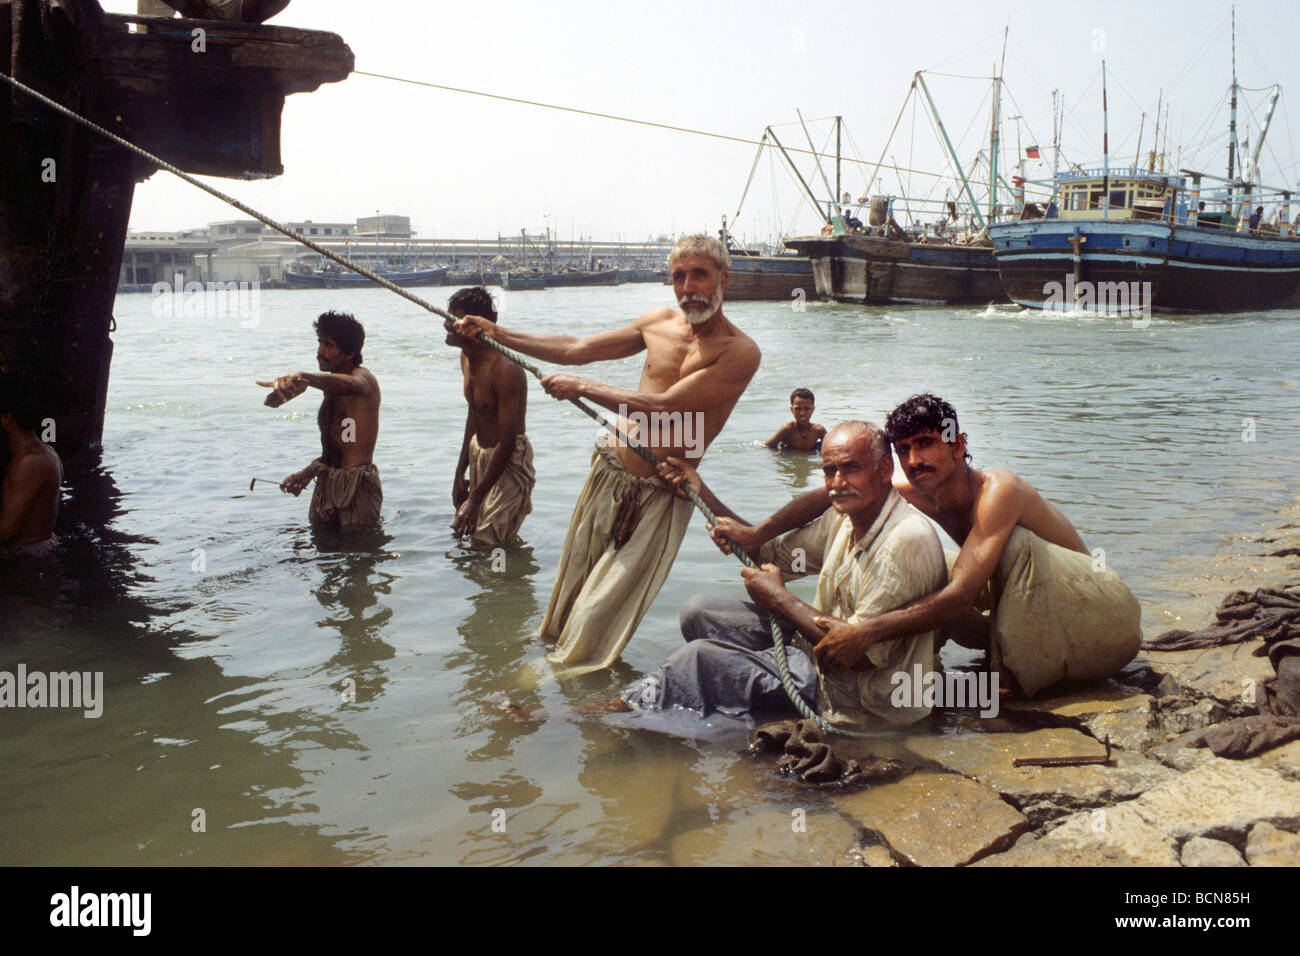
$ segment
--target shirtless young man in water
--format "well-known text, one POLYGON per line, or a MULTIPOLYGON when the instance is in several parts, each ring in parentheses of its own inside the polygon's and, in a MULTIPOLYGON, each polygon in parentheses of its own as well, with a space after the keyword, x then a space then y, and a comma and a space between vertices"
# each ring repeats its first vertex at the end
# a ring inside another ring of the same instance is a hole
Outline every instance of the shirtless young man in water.
MULTIPOLYGON (((625 417, 620 426, 647 444, 659 459, 672 455, 694 465, 717 436, 758 367, 761 352, 753 341, 726 318, 722 310, 723 294, 729 279, 729 256, 723 244, 709 236, 690 236, 678 241, 670 254, 670 271, 679 308, 656 308, 623 328, 584 336, 524 334, 467 314, 455 324, 455 332, 467 338, 484 334, 508 347, 552 363, 575 366, 647 353, 639 387, 633 391, 566 374, 549 375, 541 384, 554 399, 584 398, 625 417)), ((549 661, 584 671, 607 667, 616 660, 666 579, 688 524, 692 508, 655 476, 654 468, 630 448, 598 443, 589 477, 580 496, 564 544, 556 583, 540 633, 559 642, 549 661)))
MULTIPOLYGON (((527 378, 523 369, 479 341, 458 337, 448 320, 446 343, 460 347, 465 399, 468 406, 465 429, 452 490, 453 505, 458 509, 451 528, 457 536, 470 536, 473 544, 494 548, 510 541, 532 509, 531 494, 535 481, 532 446, 525 433, 527 401, 527 378)), ((495 322, 498 316, 491 296, 482 286, 460 290, 451 297, 447 308, 457 319, 471 314, 495 322)))
POLYGON ((276 406, 302 393, 309 387, 319 388, 324 393, 318 416, 323 454, 304 469, 285 478, 280 489, 296 496, 313 480, 317 481, 310 508, 311 521, 345 529, 377 523, 383 496, 378 471, 372 461, 379 425, 380 388, 374 375, 362 366, 363 326, 351 315, 331 311, 321 314, 314 324, 318 339, 317 359, 320 372, 294 372, 257 385, 274 389, 267 402, 276 406))
POLYGON ((9 379, 0 382, 0 429, 7 445, 9 460, 0 489, 0 556, 27 557, 44 557, 53 553, 57 543, 54 528, 59 509, 63 471, 61 460, 53 448, 38 438, 35 431, 41 425, 41 419, 29 397, 29 392, 9 379))
MULTIPOLYGON (((855 624, 824 622, 828 632, 816 646, 818 660, 829 666, 847 668, 860 665, 869 647, 881 641, 913 635, 965 616, 965 629, 955 626, 950 634, 964 644, 989 647, 991 665, 1003 671, 1003 684, 1031 695, 1064 679, 1099 679, 1115 672, 1135 656, 1140 642, 1140 606, 1114 571, 1096 563, 1071 522, 1024 479, 1007 469, 977 470, 969 467, 965 433, 960 433, 954 408, 935 395, 915 395, 890 412, 885 429, 906 477, 894 483, 901 496, 941 526, 960 547, 945 587, 901 608, 855 624), (971 612, 987 609, 991 618, 981 626, 971 612)), ((800 497, 754 528, 720 517, 714 539, 728 538, 751 551, 778 534, 800 526, 823 512, 830 502, 823 488, 800 497)))

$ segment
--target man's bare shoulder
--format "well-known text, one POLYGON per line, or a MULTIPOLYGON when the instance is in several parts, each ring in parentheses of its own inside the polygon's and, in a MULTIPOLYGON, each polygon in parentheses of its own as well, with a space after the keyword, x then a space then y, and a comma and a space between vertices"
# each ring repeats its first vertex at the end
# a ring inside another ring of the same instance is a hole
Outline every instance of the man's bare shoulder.
POLYGON ((41 444, 30 451, 13 459, 7 468, 6 481, 17 483, 43 483, 51 479, 60 482, 62 473, 62 463, 56 452, 47 445, 41 444))
POLYGON ((979 493, 977 508, 1004 518, 1029 531, 1046 541, 1069 549, 1086 553, 1086 548, 1077 530, 1060 509, 1050 502, 1025 479, 1009 469, 999 468, 983 471, 984 483, 979 493))
POLYGON ((684 315, 681 310, 670 307, 658 307, 643 314, 631 323, 631 327, 644 331, 668 323, 679 325, 685 322, 684 315))
POLYGON ((376 377, 367 367, 359 366, 350 373, 351 377, 361 385, 362 394, 377 394, 379 391, 379 385, 376 377))

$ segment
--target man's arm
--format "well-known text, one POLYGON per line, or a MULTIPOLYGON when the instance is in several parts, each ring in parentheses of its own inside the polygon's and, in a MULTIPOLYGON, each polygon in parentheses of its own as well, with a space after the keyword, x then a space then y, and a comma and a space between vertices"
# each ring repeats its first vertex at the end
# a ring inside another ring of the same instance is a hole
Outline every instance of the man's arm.
POLYGON ((826 633, 826 628, 817 621, 838 620, 827 618, 810 605, 802 601, 785 588, 780 568, 773 564, 764 564, 761 569, 743 568, 742 573, 748 593, 759 606, 790 621, 801 634, 816 646, 826 633))
POLYGON ((41 484, 41 461, 29 453, 13 461, 6 476, 3 499, 0 503, 0 544, 10 541, 19 531, 24 517, 33 505, 41 484))
POLYGON ((466 421, 452 489, 453 506, 459 509, 469 495, 466 473, 469 463, 469 452, 470 438, 475 433, 474 406, 472 399, 467 399, 467 410, 466 421))
POLYGON ((282 403, 299 395, 308 387, 315 387, 332 394, 369 396, 374 393, 375 381, 372 375, 361 368, 349 374, 310 372, 301 371, 278 377, 272 381, 256 381, 257 385, 273 389, 275 395, 282 403))
POLYGON ((722 535, 741 545, 748 552, 754 553, 766 542, 795 529, 802 527, 822 514, 830 507, 829 494, 824 486, 804 493, 755 526, 747 526, 743 522, 720 516, 714 541, 725 554, 731 550, 716 539, 722 535))
POLYGON ((509 348, 554 364, 579 365, 628 357, 644 350, 645 344, 640 324, 656 313, 649 313, 629 326, 581 338, 571 336, 530 334, 504 328, 480 316, 466 316, 456 321, 454 327, 456 333, 468 339, 481 334, 509 348))
POLYGON ((945 587, 900 608, 859 623, 832 626, 817 649, 818 658, 824 663, 843 668, 861 667, 866 649, 878 642, 922 633, 937 628, 946 621, 968 611, 997 568, 1007 541, 1019 518, 1020 498, 1014 483, 1000 482, 989 487, 976 504, 974 525, 962 546, 945 587))
POLYGON ((713 363, 682 378, 662 393, 641 393, 565 374, 550 375, 541 382, 548 394, 557 399, 586 398, 610 410, 622 413, 623 409, 647 414, 697 411, 733 403, 745 389, 758 367, 761 356, 757 346, 748 340, 737 342, 724 350, 713 363))
POLYGON ((778 448, 791 428, 789 423, 780 429, 765 443, 765 447, 772 449, 778 448))

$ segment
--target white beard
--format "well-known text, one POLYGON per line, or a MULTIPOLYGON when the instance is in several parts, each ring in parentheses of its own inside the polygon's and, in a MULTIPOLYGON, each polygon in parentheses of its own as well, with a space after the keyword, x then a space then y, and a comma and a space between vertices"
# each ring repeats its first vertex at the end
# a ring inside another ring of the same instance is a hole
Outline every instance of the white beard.
POLYGON ((694 296, 682 296, 678 301, 688 321, 693 325, 698 325, 708 321, 718 312, 723 300, 723 292, 720 285, 707 302, 707 306, 697 303, 689 303, 689 299, 698 299, 694 296))

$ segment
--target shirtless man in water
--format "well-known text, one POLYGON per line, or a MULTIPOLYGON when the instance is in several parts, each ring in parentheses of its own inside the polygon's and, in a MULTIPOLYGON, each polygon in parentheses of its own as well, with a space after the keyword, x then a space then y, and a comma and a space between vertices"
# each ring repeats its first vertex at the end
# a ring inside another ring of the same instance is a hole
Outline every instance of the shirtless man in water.
MULTIPOLYGON (((465 399, 469 408, 452 491, 453 505, 458 509, 451 529, 459 536, 470 536, 473 544, 493 548, 510 542, 531 509, 531 493, 535 483, 532 446, 525 433, 527 379, 523 369, 479 341, 466 340, 455 334, 449 321, 446 343, 460 347, 465 399)), ((457 319, 472 314, 496 323, 497 314, 491 295, 481 287, 461 289, 450 298, 448 309, 457 319)))
POLYGON ((323 454, 304 469, 287 477, 280 486, 283 491, 298 496, 311 481, 317 481, 309 512, 311 521, 346 529, 377 523, 383 498, 378 471, 372 460, 379 426, 380 390, 375 376, 362 366, 363 326, 351 315, 331 311, 321 314, 314 324, 318 339, 318 373, 294 372, 257 385, 274 388, 266 403, 275 407, 313 387, 324 393, 318 416, 323 454))
MULTIPOLYGON (((826 636, 815 646, 819 662, 842 669, 861 665, 868 648, 881 641, 917 634, 952 621, 948 634, 960 643, 988 648, 990 664, 1002 673, 1002 684, 1030 696, 1061 681, 1099 679, 1112 675, 1135 656, 1140 642, 1140 606, 1115 572, 1094 560, 1075 528, 1057 507, 1044 499, 1027 481, 1007 469, 977 470, 969 467, 965 433, 960 433, 954 408, 935 395, 916 395, 892 410, 885 429, 905 476, 894 485, 901 496, 941 526, 960 547, 945 587, 897 609, 854 624, 825 620, 826 636), (988 621, 980 621, 980 610, 989 611, 988 621)), ((803 495, 756 527, 750 528, 722 517, 713 533, 753 551, 762 543, 821 514, 830 503, 824 488, 803 495)))
MULTIPOLYGON (((624 358, 645 351, 647 356, 639 386, 633 391, 566 374, 549 375, 541 384, 554 399, 584 398, 619 414, 621 428, 646 443, 657 457, 675 456, 694 466, 717 436, 758 367, 761 355, 755 343, 724 316, 721 303, 729 278, 729 255, 719 240, 703 235, 679 239, 670 256, 670 272, 679 308, 656 308, 623 328, 583 337, 525 334, 468 314, 457 322, 454 331, 467 338, 484 334, 508 347, 555 364, 578 365, 624 358)), ((615 662, 666 578, 690 519, 691 506, 655 477, 654 468, 620 440, 616 449, 598 441, 589 478, 579 498, 565 541, 557 579, 540 634, 559 641, 548 660, 579 670, 597 670, 615 662)))
POLYGON ((63 467, 58 454, 35 434, 42 421, 29 397, 29 392, 10 380, 0 381, 0 427, 7 445, 9 460, 0 489, 0 556, 45 557, 53 553, 57 545, 54 528, 59 509, 63 467))

